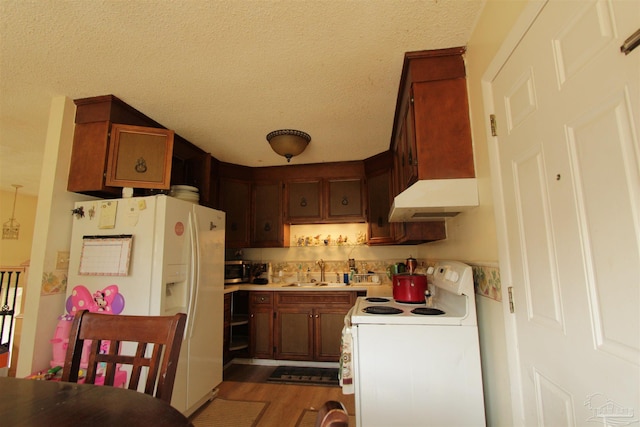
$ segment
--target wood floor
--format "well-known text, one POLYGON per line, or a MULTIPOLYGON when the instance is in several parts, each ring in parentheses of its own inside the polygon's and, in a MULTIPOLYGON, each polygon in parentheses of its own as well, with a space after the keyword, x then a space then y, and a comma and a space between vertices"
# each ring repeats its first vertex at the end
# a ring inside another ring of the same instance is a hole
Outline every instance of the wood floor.
POLYGON ((271 402, 256 427, 294 427, 300 415, 304 409, 318 409, 326 400, 334 400, 341 401, 345 406, 349 414, 355 414, 355 401, 353 395, 343 395, 341 387, 313 386, 274 384, 264 382, 276 367, 237 364, 228 366, 224 373, 223 382, 219 387, 219 397, 232 400, 241 400, 264 401, 271 402))

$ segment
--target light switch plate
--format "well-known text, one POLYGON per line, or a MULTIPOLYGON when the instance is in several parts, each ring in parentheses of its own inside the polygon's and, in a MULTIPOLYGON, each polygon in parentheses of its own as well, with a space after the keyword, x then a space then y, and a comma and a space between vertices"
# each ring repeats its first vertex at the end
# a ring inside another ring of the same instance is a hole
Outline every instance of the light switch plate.
POLYGON ((68 252, 59 251, 57 252, 56 263, 56 270, 64 270, 69 268, 69 261, 70 253, 68 252))

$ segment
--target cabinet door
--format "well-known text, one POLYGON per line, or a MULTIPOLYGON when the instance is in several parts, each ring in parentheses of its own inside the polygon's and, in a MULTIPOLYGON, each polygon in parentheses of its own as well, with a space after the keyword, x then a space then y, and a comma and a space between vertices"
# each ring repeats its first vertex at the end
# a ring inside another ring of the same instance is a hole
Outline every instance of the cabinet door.
POLYGON ((388 220, 391 203, 391 191, 392 182, 390 169, 377 174, 367 177, 368 201, 368 242, 370 245, 391 243, 393 239, 392 234, 392 228, 388 220))
POLYGON ((181 180, 175 180, 174 175, 174 170, 178 160, 174 156, 172 168, 172 184, 184 184, 194 186, 199 189, 200 198, 199 204, 213 208, 217 208, 217 187, 218 173, 215 166, 216 160, 208 153, 199 153, 183 161, 184 162, 183 171, 181 180))
POLYGON ((225 242, 227 247, 234 248, 244 248, 250 246, 250 235, 249 235, 251 188, 251 183, 242 181, 223 178, 220 183, 220 207, 226 214, 225 242))
POLYGON ((174 140, 174 131, 166 129, 120 124, 113 123, 111 127, 108 161, 105 176, 105 184, 109 186, 156 189, 169 189, 170 185, 172 156, 174 140))
POLYGON ((405 129, 404 134, 405 141, 404 142, 405 146, 404 150, 406 155, 406 163, 404 173, 404 182, 405 188, 413 184, 418 178, 418 169, 417 142, 415 136, 415 121, 414 98, 413 91, 412 91, 406 107, 404 118, 404 125, 405 129))
POLYGON ((297 224, 315 222, 322 220, 322 182, 319 180, 312 181, 288 182, 286 190, 287 192, 286 220, 288 223, 297 224))
POLYGON ((326 219, 332 221, 340 221, 338 220, 361 222, 365 221, 363 205, 364 200, 363 193, 363 180, 359 178, 355 179, 334 179, 328 180, 328 209, 326 219))
POLYGON ((343 306, 345 307, 325 308, 318 308, 314 310, 314 360, 319 361, 325 361, 338 362, 341 355, 341 349, 342 329, 344 325, 344 318, 351 306, 343 306))
POLYGON ((269 359, 273 358, 273 329, 274 325, 273 320, 273 310, 271 293, 265 292, 251 292, 250 297, 250 316, 249 320, 250 332, 250 353, 252 357, 269 359))
POLYGON ((278 307, 276 312, 275 351, 275 359, 301 360, 313 360, 313 312, 312 308, 282 307, 278 307))
POLYGON ((466 80, 462 78, 451 79, 427 82, 414 83, 413 87, 414 103, 415 134, 418 156, 418 173, 419 179, 471 178, 475 176, 470 126, 469 111, 466 88, 466 80))
POLYGON ((282 191, 280 182, 274 183, 256 183, 253 187, 253 202, 252 247, 284 247, 284 239, 282 211, 282 191))

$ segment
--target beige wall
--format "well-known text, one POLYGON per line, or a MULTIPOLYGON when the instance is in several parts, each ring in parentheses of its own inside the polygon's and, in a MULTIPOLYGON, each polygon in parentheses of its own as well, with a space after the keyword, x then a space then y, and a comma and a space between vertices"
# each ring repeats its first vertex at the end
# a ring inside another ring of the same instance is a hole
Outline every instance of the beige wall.
MULTIPOLYGON (((27 262, 30 258, 31 246, 32 244, 37 202, 37 197, 23 194, 18 190, 15 206, 15 218, 20 225, 19 240, 0 240, 0 266, 18 266, 27 262)), ((14 203, 15 192, 4 191, 0 191, 0 220, 3 224, 8 221, 11 216, 14 203)))

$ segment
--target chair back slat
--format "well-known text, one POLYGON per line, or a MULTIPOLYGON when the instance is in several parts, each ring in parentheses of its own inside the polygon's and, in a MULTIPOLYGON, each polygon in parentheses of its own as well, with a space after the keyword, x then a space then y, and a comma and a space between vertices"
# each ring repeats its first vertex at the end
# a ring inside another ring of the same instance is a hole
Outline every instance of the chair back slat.
POLYGON ((119 365, 131 365, 131 372, 128 389, 138 390, 144 368, 147 376, 144 386, 144 392, 166 401, 170 403, 177 366, 187 316, 182 313, 171 316, 146 316, 112 315, 90 312, 83 310, 76 313, 71 329, 62 380, 76 383, 85 340, 91 340, 85 379, 85 383, 95 383, 99 365, 106 365, 103 384, 113 386, 119 365), (124 343, 136 343, 135 354, 124 353, 122 349, 124 343), (105 344, 109 346, 108 351, 104 351, 105 344))

